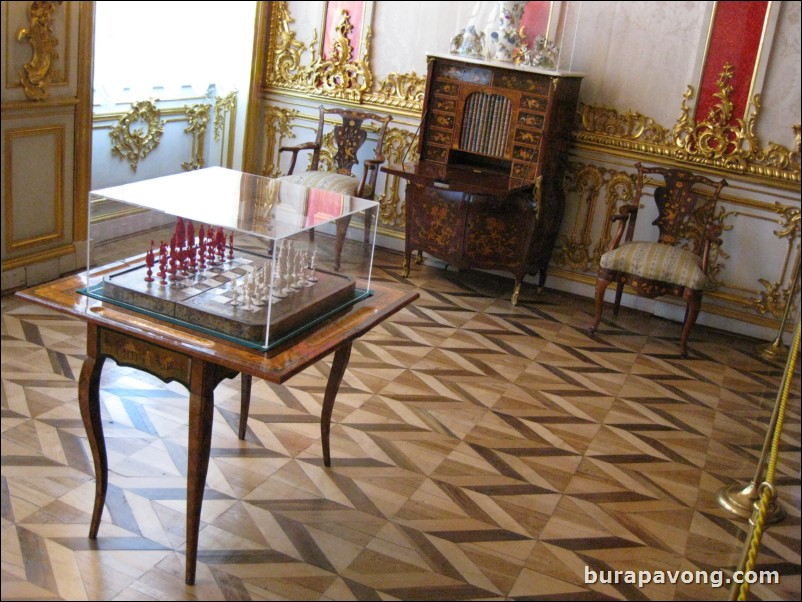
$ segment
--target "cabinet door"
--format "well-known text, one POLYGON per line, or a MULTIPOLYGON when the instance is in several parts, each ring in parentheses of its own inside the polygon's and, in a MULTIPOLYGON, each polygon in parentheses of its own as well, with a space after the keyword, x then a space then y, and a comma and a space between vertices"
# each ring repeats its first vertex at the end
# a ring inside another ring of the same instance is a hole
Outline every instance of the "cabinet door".
POLYGON ((465 193, 435 190, 421 185, 411 184, 412 194, 408 202, 407 245, 408 250, 422 250, 451 263, 458 263, 460 259, 466 210, 465 193))
POLYGON ((517 266, 523 266, 527 259, 528 249, 536 219, 534 211, 527 204, 514 196, 499 198, 474 195, 468 213, 465 231, 465 260, 476 267, 492 269, 504 267, 515 271, 517 266))

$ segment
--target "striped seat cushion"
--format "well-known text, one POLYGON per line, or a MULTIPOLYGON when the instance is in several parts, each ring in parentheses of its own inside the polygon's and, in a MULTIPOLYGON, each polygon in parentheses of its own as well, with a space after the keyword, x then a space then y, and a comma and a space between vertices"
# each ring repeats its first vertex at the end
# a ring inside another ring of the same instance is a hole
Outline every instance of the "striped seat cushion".
POLYGON ((331 172, 317 171, 309 171, 288 176, 284 176, 278 179, 295 184, 299 184, 307 187, 332 191, 340 194, 352 196, 355 195, 359 185, 359 180, 351 176, 331 172))
POLYGON ((703 290, 709 281, 701 268, 701 258, 687 250, 659 243, 643 242, 630 242, 622 245, 618 248, 607 252, 601 257, 600 266, 607 270, 632 274, 648 279, 669 283, 697 290, 703 290))

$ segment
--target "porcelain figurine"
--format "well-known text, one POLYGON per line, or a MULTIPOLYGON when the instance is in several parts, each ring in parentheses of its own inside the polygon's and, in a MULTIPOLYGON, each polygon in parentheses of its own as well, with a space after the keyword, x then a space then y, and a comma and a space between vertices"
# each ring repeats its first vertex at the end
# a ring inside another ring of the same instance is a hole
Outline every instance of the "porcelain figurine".
POLYGON ((478 33, 474 25, 469 25, 458 34, 452 38, 450 49, 451 53, 469 57, 480 58, 484 57, 483 49, 485 32, 478 33))

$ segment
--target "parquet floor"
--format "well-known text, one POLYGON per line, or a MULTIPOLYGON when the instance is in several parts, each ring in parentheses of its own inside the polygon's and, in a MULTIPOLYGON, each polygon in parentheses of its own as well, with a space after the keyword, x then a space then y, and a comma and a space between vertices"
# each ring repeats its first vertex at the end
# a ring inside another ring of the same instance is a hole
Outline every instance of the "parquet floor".
MULTIPOLYGON (((185 389, 108 361, 100 384, 110 464, 110 490, 98 541, 87 540, 94 488, 93 468, 78 410, 76 382, 85 350, 85 324, 6 296, 2 302, 2 600, 211 600, 728 599, 729 587, 677 582, 673 584, 586 583, 586 577, 613 570, 732 572, 741 555, 748 524, 717 507, 714 494, 723 485, 746 484, 754 473, 783 367, 758 358, 755 341, 699 327, 692 333, 690 359, 678 358, 679 325, 626 309, 613 321, 608 313, 596 340, 586 337, 592 302, 559 292, 524 289, 519 307, 509 305, 511 282, 491 275, 414 266, 410 280, 401 279, 399 255, 377 251, 374 279, 420 290, 420 300, 357 342, 334 411, 331 437, 333 468, 322 467, 318 419, 328 365, 325 361, 279 387, 255 381, 246 441, 237 440, 239 378, 217 388, 213 446, 203 510, 196 586, 183 584, 187 402, 185 389)), ((780 584, 751 586, 752 598, 797 600, 800 596, 800 385, 797 365, 778 468, 781 498, 789 517, 766 532, 756 568, 780 571, 780 584)))

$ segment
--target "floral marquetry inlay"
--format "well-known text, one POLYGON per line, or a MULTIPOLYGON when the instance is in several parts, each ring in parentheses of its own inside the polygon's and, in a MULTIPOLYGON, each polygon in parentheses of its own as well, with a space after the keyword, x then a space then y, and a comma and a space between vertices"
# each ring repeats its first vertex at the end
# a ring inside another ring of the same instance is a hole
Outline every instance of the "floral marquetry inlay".
POLYGON ((158 146, 164 131, 165 122, 161 120, 161 112, 151 99, 134 103, 130 111, 121 117, 117 124, 110 132, 112 142, 111 153, 123 159, 128 161, 133 171, 136 171, 139 162, 143 159, 158 146))

